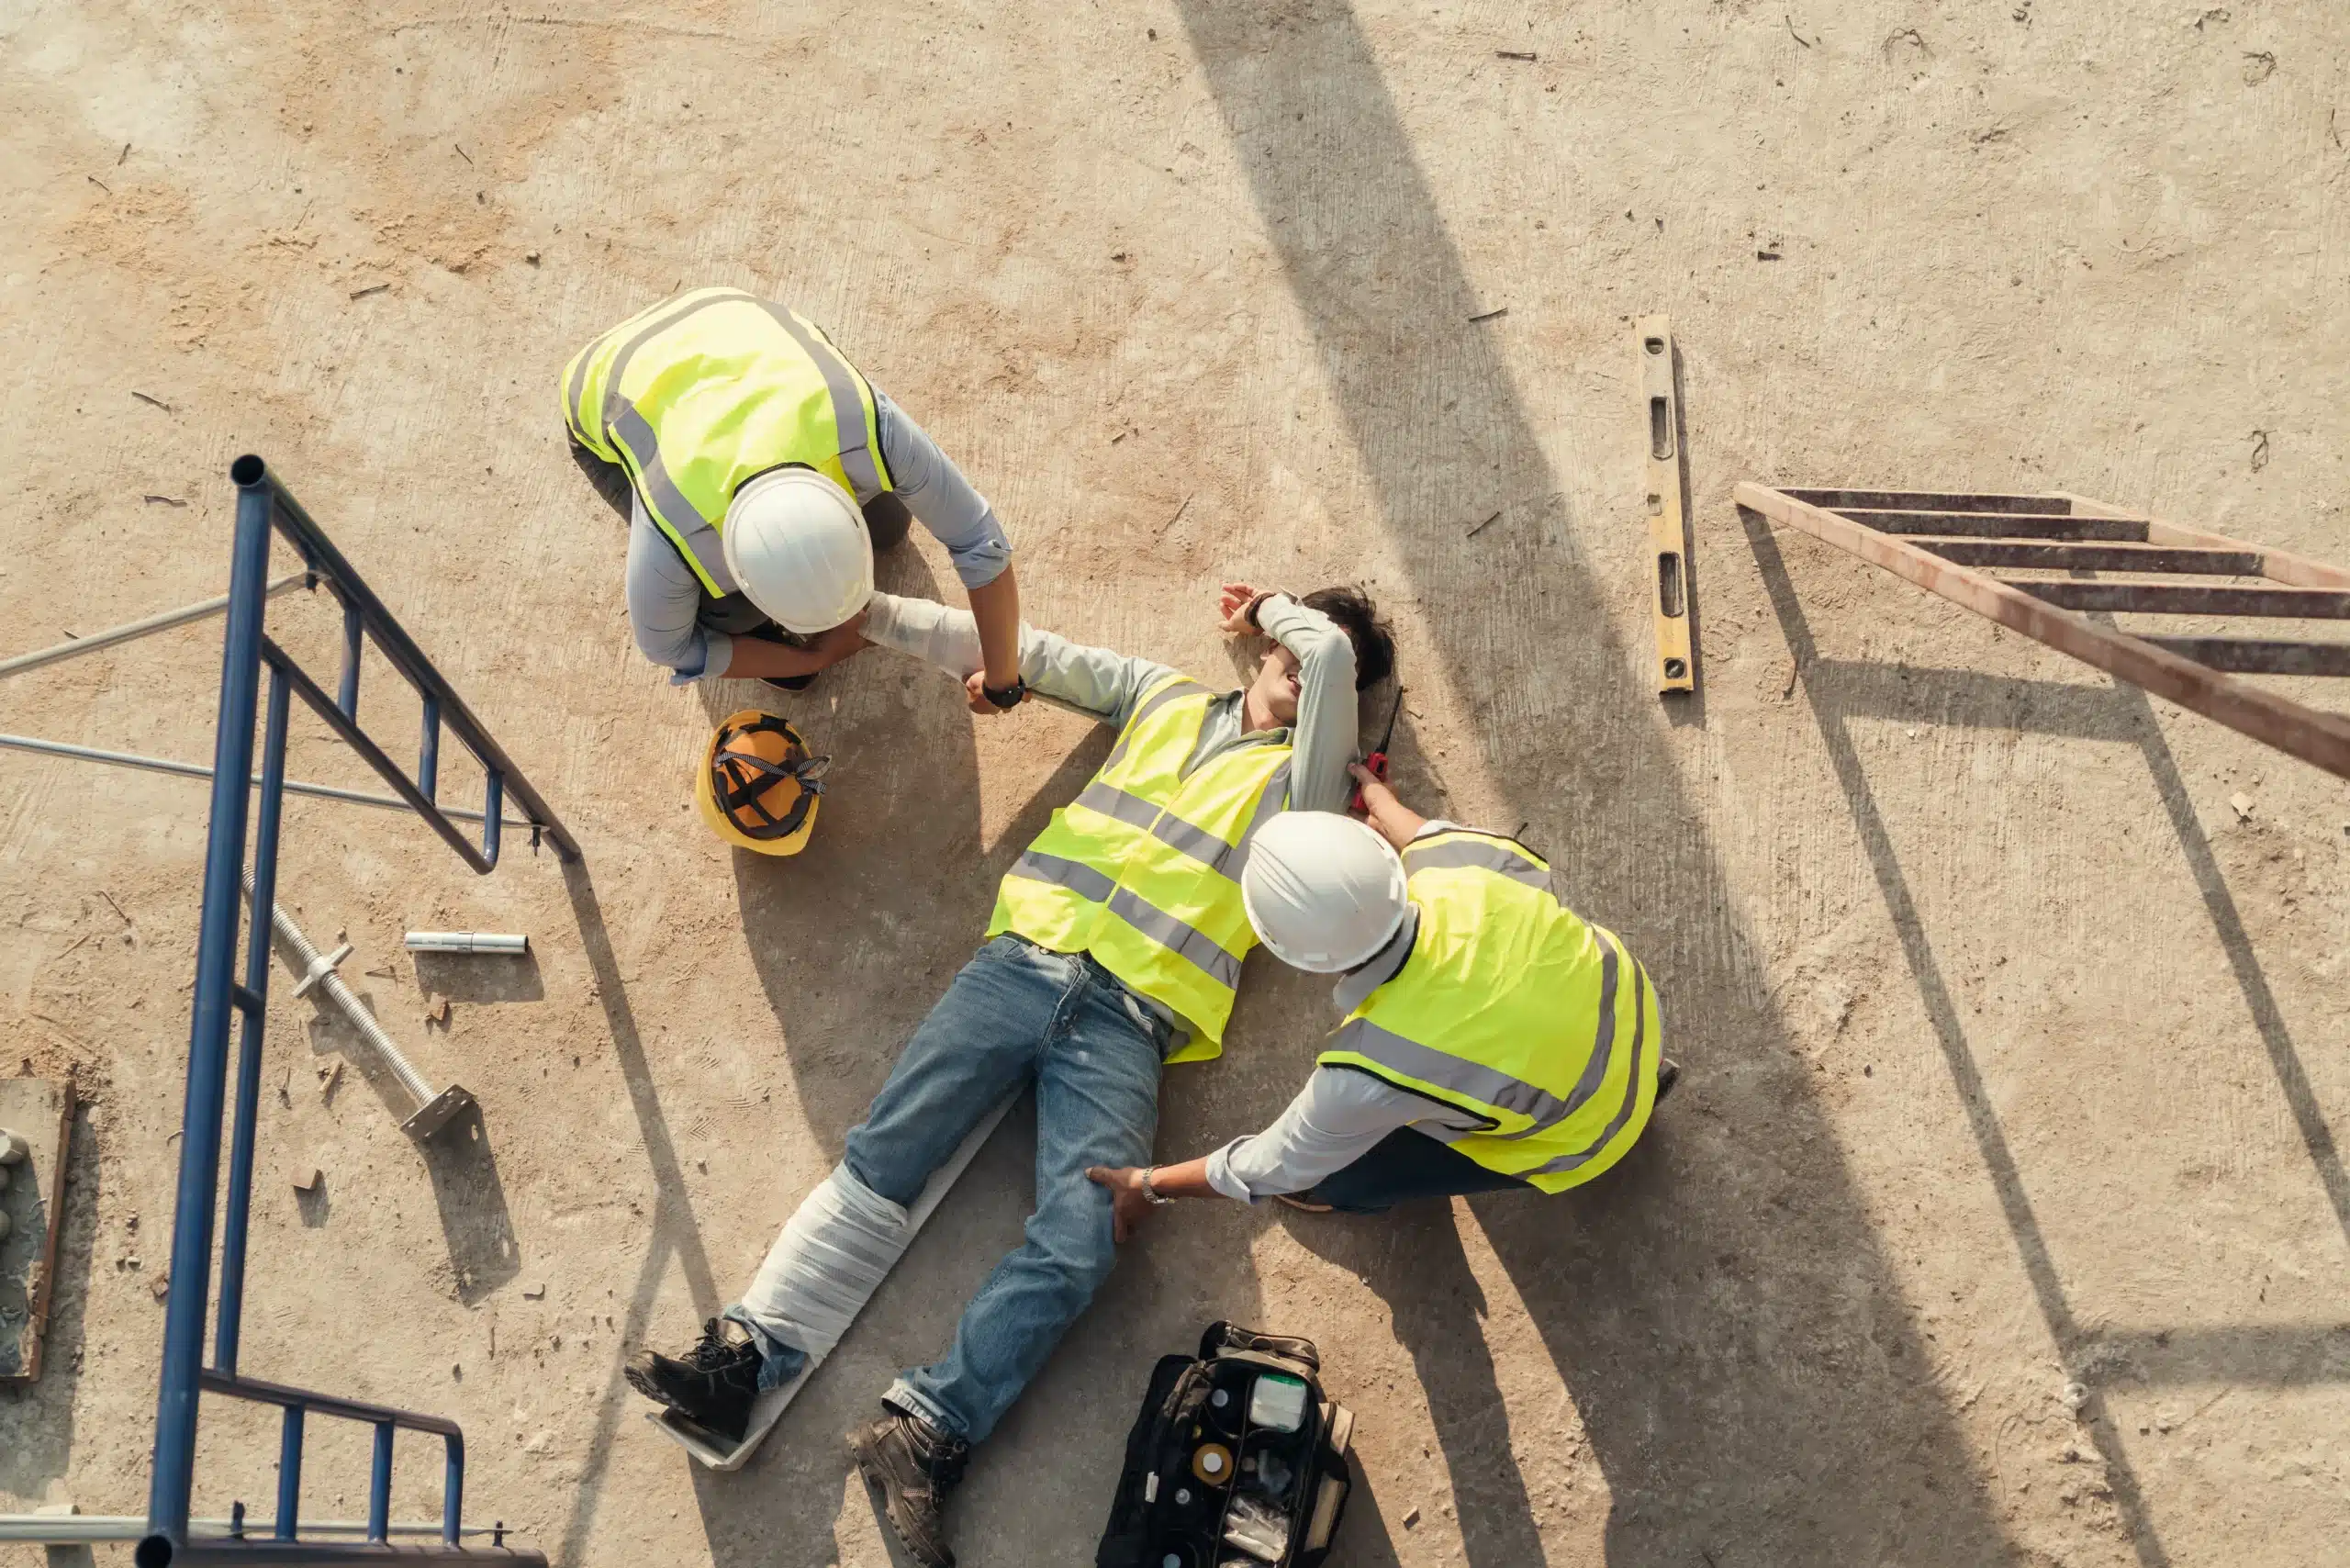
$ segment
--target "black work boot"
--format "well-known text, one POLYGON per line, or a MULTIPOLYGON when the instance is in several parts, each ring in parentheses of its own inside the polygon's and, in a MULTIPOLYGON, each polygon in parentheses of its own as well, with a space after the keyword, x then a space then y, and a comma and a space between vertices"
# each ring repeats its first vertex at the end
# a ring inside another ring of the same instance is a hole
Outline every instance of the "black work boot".
POLYGON ((713 1317, 706 1322, 699 1340, 683 1360, 668 1357, 649 1350, 640 1350, 625 1363, 624 1377, 636 1391, 702 1427, 738 1443, 745 1436, 752 1405, 757 1391, 762 1357, 756 1343, 726 1320, 713 1317), (729 1338, 729 1327, 744 1338, 729 1338))
POLYGON ((851 1434, 848 1444, 858 1469, 900 1540, 924 1568, 954 1568, 955 1558, 946 1541, 940 1511, 946 1495, 960 1480, 969 1453, 968 1444, 946 1433, 926 1421, 886 1406, 884 1417, 851 1434))
POLYGON ((1679 1065, 1668 1058, 1660 1061, 1657 1088, 1652 1100, 1652 1107, 1662 1104, 1677 1082, 1682 1071, 1679 1065))

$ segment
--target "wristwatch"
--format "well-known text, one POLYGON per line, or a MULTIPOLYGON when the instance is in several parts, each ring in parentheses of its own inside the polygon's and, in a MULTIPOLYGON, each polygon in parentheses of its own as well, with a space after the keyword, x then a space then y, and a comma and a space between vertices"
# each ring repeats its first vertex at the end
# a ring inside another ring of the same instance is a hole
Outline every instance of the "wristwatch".
POLYGON ((1172 1198, 1158 1193, 1151 1182, 1156 1168, 1144 1168, 1141 1175, 1140 1191, 1149 1204, 1155 1206, 1164 1206, 1175 1202, 1172 1198))
POLYGON ((1264 602, 1275 595, 1272 589, 1254 596, 1246 609, 1244 618, 1248 626, 1261 633, 1262 630, 1259 619, 1259 611, 1264 602))
POLYGON ((1024 698, 1028 689, 1023 678, 1017 678, 1010 687, 999 689, 982 683, 982 694, 996 709, 1007 711, 1018 705, 1024 698))

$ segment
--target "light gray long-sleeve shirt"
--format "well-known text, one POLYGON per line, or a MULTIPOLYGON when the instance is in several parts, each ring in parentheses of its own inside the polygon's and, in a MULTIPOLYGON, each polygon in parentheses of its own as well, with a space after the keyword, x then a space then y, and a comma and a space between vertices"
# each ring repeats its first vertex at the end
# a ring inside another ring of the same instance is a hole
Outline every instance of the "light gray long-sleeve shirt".
MULTIPOLYGON (((731 663, 733 633, 748 630, 767 618, 733 599, 714 599, 633 494, 625 583, 628 611, 637 644, 648 660, 673 669, 673 684, 686 684, 722 673, 731 663)), ((882 453, 897 494, 915 519, 946 548, 958 578, 968 590, 995 581, 1011 560, 1011 546, 988 501, 919 426, 876 386, 874 397, 882 453)))
MULTIPOLYGON (((1297 720, 1291 728, 1246 733, 1243 691, 1232 691, 1213 702, 1188 765, 1192 769, 1242 744, 1292 744, 1291 809, 1344 812, 1352 789, 1346 767, 1356 756, 1358 711, 1353 647, 1344 632, 1328 617, 1283 594, 1274 594, 1259 604, 1259 624, 1299 659, 1300 700, 1297 720)), ((1175 671, 1155 661, 1078 644, 1024 624, 1021 635, 1021 673, 1033 695, 1122 730, 1150 686, 1175 671)), ((976 626, 969 613, 930 601, 876 593, 863 632, 869 641, 926 660, 960 679, 981 666, 976 626)))
MULTIPOLYGON (((1251 1203, 1269 1196, 1302 1193, 1354 1162, 1399 1128, 1413 1126, 1441 1141, 1484 1127, 1485 1119, 1352 1069, 1318 1066, 1281 1115, 1259 1133, 1234 1140, 1208 1156, 1205 1176, 1211 1186, 1225 1196, 1251 1203)), ((1393 977, 1408 958, 1418 931, 1417 910, 1413 908, 1393 939, 1368 962, 1343 977, 1333 996, 1341 1015, 1351 1014, 1376 988, 1393 977)), ((1430 820, 1416 836, 1458 830, 1459 823, 1430 820)))

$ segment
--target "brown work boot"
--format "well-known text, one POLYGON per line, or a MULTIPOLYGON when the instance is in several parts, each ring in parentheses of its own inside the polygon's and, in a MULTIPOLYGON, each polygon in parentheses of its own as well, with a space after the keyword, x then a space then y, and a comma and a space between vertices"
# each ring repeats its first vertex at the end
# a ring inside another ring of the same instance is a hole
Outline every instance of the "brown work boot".
POLYGON ((884 1417, 849 1435, 849 1446, 858 1470, 901 1541, 924 1568, 954 1568, 955 1558, 946 1538, 941 1511, 946 1495, 960 1481, 969 1452, 968 1445, 921 1418, 886 1406, 884 1417))

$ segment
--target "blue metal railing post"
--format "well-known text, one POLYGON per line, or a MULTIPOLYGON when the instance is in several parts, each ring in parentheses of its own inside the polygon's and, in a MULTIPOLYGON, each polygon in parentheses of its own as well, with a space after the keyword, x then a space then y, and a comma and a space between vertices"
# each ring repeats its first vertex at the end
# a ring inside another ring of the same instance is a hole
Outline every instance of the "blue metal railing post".
POLYGON ((290 1404, 284 1407, 281 1438, 281 1451, 274 1532, 275 1539, 289 1541, 296 1539, 298 1520, 305 1418, 305 1409, 300 1404, 290 1404))
POLYGON ((364 642, 364 625, 361 610, 356 604, 346 600, 344 610, 344 661, 341 675, 338 705, 345 717, 355 722, 364 642))
POLYGON ((375 1424, 368 1519, 368 1540, 380 1543, 388 1539, 389 1509, 396 1424, 386 1420, 375 1424))
MULTIPOLYGON (((497 860, 503 801, 509 787, 527 812, 534 846, 543 831, 568 859, 578 847, 434 666, 256 456, 243 456, 230 468, 238 493, 187 1074, 148 1526, 132 1556, 139 1568, 274 1560, 285 1563, 367 1562, 393 1554, 432 1561, 471 1560, 462 1519, 464 1452, 461 1429, 450 1419, 243 1377, 238 1371, 274 903, 291 703, 297 698, 386 780, 477 872, 497 860), (199 1400, 206 1394, 276 1405, 282 1409, 277 1510, 270 1542, 248 1539, 239 1501, 229 1535, 189 1539, 199 1400), (364 1544, 306 1540, 298 1534, 307 1417, 310 1413, 369 1425, 375 1434, 364 1544), (268 552, 282 532, 343 605, 344 656, 338 699, 331 699, 264 631, 268 552), (355 722, 361 658, 370 639, 421 698, 424 722, 416 779, 410 779, 355 722), (397 1431, 402 1428, 441 1435, 446 1446, 443 1513, 438 1544, 391 1544, 392 1534, 430 1533, 431 1526, 392 1524, 389 1517, 397 1431), (435 803, 440 734, 445 723, 484 767, 489 816, 478 850, 435 803), (225 1111, 232 1106, 214 1365, 202 1364, 203 1335, 212 1295, 211 1259, 225 1111), (262 666, 271 669, 247 893, 248 804, 262 666), (230 1014, 242 1014, 234 1094, 228 1093, 230 1014), (241 984, 235 974, 241 935, 246 962, 241 984)), ((492 1549, 513 1564, 546 1568, 543 1553, 504 1546, 502 1529, 492 1549)))
POLYGON ((272 918, 285 783, 286 739, 291 690, 284 677, 272 673, 263 742, 262 778, 252 863, 252 894, 249 908, 245 989, 257 1000, 242 1018, 231 1137, 228 1202, 225 1209, 219 1296, 213 1361, 215 1369, 234 1376, 238 1359, 251 1193, 262 1075, 264 1014, 272 944, 272 918))
POLYGON ((444 1544, 453 1547, 460 1543, 464 1462, 464 1441, 461 1433, 450 1433, 445 1439, 443 1521, 442 1534, 444 1544))
POLYGON ((421 698, 421 735, 417 782, 420 791, 429 800, 437 800, 437 778, 441 722, 439 699, 427 691, 421 698))
MULTIPOLYGON (((270 492, 255 485, 240 487, 224 644, 208 832, 171 1259, 172 1289, 167 1299, 150 1504, 151 1531, 177 1547, 185 1541, 192 1492, 205 1321, 210 1294, 214 1206, 218 1184, 233 969, 238 942, 247 815, 272 517, 270 492)), ((255 939, 266 945, 266 924, 255 939)))

